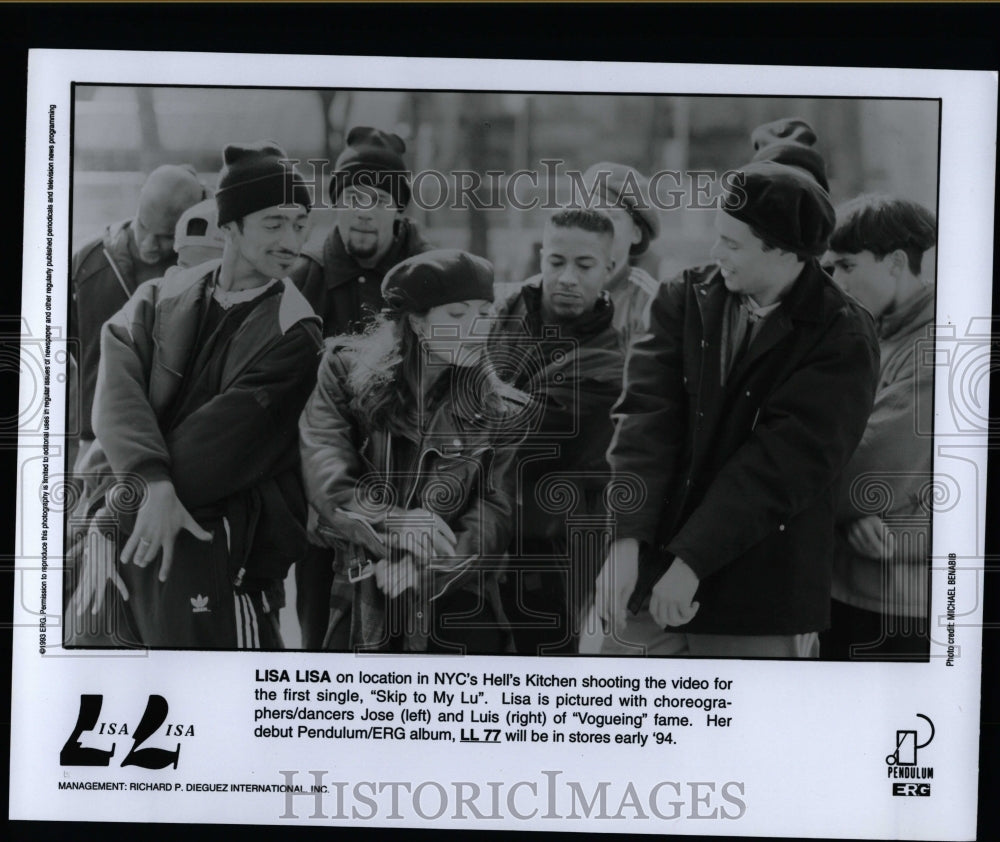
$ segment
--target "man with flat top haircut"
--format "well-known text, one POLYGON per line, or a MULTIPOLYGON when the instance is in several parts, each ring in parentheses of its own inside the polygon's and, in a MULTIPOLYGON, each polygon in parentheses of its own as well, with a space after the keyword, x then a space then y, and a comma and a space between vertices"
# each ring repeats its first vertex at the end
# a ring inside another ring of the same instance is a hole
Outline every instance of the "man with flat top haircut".
POLYGON ((582 523, 581 518, 599 519, 605 512, 602 495, 609 475, 605 453, 613 430, 609 411, 620 393, 624 358, 614 326, 614 304, 606 289, 615 267, 613 256, 614 228, 611 218, 601 211, 572 209, 556 212, 545 224, 541 254, 541 281, 527 283, 500 305, 491 341, 493 362, 500 376, 531 396, 540 414, 539 426, 527 437, 519 454, 517 527, 501 592, 518 652, 532 655, 576 651, 580 614, 590 599, 603 550, 569 538, 569 522, 582 523), (572 486, 572 509, 560 511, 553 499, 572 486))

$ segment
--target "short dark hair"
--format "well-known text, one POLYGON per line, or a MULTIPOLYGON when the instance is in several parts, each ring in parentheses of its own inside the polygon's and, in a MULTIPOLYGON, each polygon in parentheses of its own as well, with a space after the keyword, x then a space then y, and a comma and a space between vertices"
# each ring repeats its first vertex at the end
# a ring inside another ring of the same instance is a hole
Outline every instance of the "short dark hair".
POLYGON ((910 200, 884 195, 862 194, 841 206, 837 213, 837 223, 830 242, 830 249, 835 252, 854 254, 868 250, 879 260, 897 249, 902 249, 906 255, 911 273, 920 274, 923 254, 936 244, 936 221, 933 214, 923 206, 910 200))
POLYGON ((548 223, 561 228, 577 228, 587 231, 614 237, 614 226, 610 216, 600 210, 588 209, 570 208, 557 211, 549 218, 548 223))
POLYGON ((761 241, 761 250, 766 252, 776 250, 787 253, 788 252, 794 253, 799 262, 806 262, 813 257, 810 253, 795 251, 779 245, 771 240, 754 226, 748 226, 755 237, 761 241))

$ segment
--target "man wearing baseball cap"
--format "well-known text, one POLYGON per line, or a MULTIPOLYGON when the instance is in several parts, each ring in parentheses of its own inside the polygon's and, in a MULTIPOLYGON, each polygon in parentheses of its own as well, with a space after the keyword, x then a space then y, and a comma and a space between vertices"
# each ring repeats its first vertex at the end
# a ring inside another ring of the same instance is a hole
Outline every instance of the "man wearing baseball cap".
POLYGON ((225 244, 225 236, 217 224, 218 209, 214 197, 194 205, 182 214, 176 225, 174 239, 174 250, 177 255, 177 264, 164 274, 169 274, 180 269, 187 269, 205 262, 221 258, 225 244))
POLYGON ((305 550, 305 502, 298 469, 297 418, 313 386, 321 341, 318 317, 286 276, 301 247, 311 201, 307 188, 276 143, 228 144, 215 202, 225 242, 221 258, 144 284, 103 329, 93 423, 97 438, 88 466, 88 511, 92 514, 81 575, 69 614, 78 618, 100 611, 109 591, 113 599, 116 645, 208 649, 281 648, 277 620, 288 566, 305 550))
POLYGON ((337 159, 330 184, 330 197, 335 207, 335 226, 320 244, 306 244, 291 274, 293 280, 322 318, 324 337, 361 332, 384 305, 380 289, 381 283, 388 270, 408 257, 430 250, 431 246, 424 241, 414 221, 402 215, 410 200, 410 183, 403 157, 405 143, 398 135, 369 127, 355 127, 348 134, 346 146, 337 159))
POLYGON ((685 271, 678 281, 663 285, 649 309, 649 332, 632 344, 623 394, 614 411, 616 428, 608 456, 614 474, 642 478, 645 501, 617 517, 617 535, 601 573, 589 638, 582 650, 608 653, 750 657, 817 657, 819 631, 828 626, 837 477, 859 443, 872 407, 878 375, 879 353, 871 315, 838 288, 818 265, 834 227, 834 212, 827 195, 812 176, 784 164, 763 160, 740 169, 717 214, 713 266, 685 271))

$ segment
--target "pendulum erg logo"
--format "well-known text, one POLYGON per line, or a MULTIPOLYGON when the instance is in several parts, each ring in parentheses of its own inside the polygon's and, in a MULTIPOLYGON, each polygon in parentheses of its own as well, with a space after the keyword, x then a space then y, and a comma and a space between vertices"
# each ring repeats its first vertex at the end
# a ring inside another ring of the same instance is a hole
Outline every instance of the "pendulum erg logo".
POLYGON ((895 750, 885 757, 888 779, 908 779, 906 781, 894 780, 892 787, 892 796, 931 796, 931 786, 929 782, 933 777, 933 767, 918 765, 918 752, 928 746, 934 738, 935 728, 930 718, 917 712, 916 716, 924 721, 912 729, 900 729, 896 731, 895 750), (923 736, 927 737, 920 741, 923 736))

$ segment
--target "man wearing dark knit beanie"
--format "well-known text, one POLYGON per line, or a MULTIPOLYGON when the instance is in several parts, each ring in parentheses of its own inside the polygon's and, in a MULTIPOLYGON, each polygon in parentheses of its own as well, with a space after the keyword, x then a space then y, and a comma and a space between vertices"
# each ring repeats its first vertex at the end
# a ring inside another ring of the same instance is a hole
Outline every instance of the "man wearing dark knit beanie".
POLYGON ((335 226, 321 243, 307 243, 290 276, 322 318, 324 337, 361 332, 384 304, 380 290, 382 280, 390 269, 402 260, 433 248, 422 238, 415 222, 402 214, 410 201, 410 180, 404 161, 405 143, 398 135, 369 127, 355 127, 348 133, 346 146, 336 160, 330 183, 330 196, 335 208, 335 226))
POLYGON ((97 437, 88 473, 89 550, 70 614, 78 618, 101 609, 109 591, 113 644, 209 649, 282 648, 277 615, 284 598, 283 582, 292 561, 305 552, 305 502, 298 470, 297 419, 314 384, 321 339, 318 317, 286 274, 301 249, 310 205, 309 192, 276 143, 228 144, 216 198, 219 226, 225 238, 222 257, 144 284, 104 328, 93 420, 97 437), (137 483, 139 508, 120 506, 122 481, 137 483))
POLYGON ((819 631, 828 626, 836 479, 861 439, 872 405, 878 374, 878 347, 870 314, 835 286, 817 263, 833 230, 834 215, 826 194, 813 177, 797 168, 764 160, 737 171, 716 217, 715 265, 687 271, 662 287, 649 309, 649 332, 634 343, 627 363, 624 392, 613 413, 617 425, 608 457, 614 474, 643 480, 645 502, 617 516, 617 535, 600 576, 591 633, 581 649, 606 653, 751 657, 817 657, 819 631))

